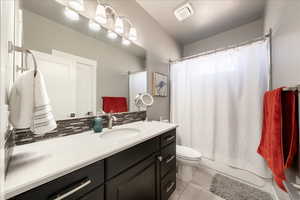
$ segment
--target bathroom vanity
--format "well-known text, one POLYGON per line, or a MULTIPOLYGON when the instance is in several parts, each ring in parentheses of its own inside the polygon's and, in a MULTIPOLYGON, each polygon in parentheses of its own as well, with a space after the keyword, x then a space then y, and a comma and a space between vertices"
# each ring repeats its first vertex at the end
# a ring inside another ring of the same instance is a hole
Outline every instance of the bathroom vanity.
POLYGON ((74 199, 87 200, 100 200, 104 199, 111 200, 133 200, 137 199, 150 200, 167 200, 176 187, 176 125, 159 122, 137 122, 130 124, 114 127, 113 131, 110 130, 101 135, 90 132, 86 132, 81 134, 49 140, 26 145, 21 145, 16 148, 7 178, 5 191, 7 199, 37 200, 57 200, 61 199, 68 200, 74 199), (141 131, 132 135, 126 133, 134 129, 141 131), (18 159, 27 154, 27 162, 18 160, 18 159), (127 137, 118 137, 123 133, 127 137))

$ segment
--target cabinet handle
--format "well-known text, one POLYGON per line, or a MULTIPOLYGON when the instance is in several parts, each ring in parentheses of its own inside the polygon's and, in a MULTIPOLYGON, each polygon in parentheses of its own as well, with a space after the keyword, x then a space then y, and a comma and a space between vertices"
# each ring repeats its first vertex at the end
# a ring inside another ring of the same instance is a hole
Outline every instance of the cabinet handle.
POLYGON ((175 185, 175 182, 171 182, 169 186, 167 187, 166 192, 169 193, 175 185))
POLYGON ((163 157, 162 156, 158 156, 157 158, 161 163, 163 159, 163 157))
POLYGON ((176 137, 174 136, 170 136, 164 139, 168 142, 171 141, 176 137))
POLYGON ((166 160, 166 164, 167 164, 173 160, 175 159, 175 155, 174 155, 170 157, 166 160))
POLYGON ((82 182, 77 186, 75 188, 70 190, 71 191, 63 192, 61 193, 50 199, 53 200, 62 200, 68 197, 78 191, 82 189, 90 184, 91 184, 91 180, 88 179, 82 182))

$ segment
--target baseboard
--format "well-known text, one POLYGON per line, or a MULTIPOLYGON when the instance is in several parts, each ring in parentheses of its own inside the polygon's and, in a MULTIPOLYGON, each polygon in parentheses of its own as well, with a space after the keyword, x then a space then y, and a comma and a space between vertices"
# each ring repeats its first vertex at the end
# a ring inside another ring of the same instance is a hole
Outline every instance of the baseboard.
POLYGON ((226 175, 226 174, 232 177, 233 178, 237 179, 240 181, 258 188, 263 188, 268 187, 271 181, 270 179, 265 179, 258 176, 248 171, 242 170, 243 169, 234 168, 224 164, 214 161, 212 161, 208 159, 202 159, 200 165, 210 168, 211 168, 222 173, 226 175))
POLYGON ((274 183, 272 185, 273 195, 275 199, 273 200, 280 200, 278 196, 275 188, 274 183))
POLYGON ((277 185, 275 181, 273 179, 272 184, 272 186, 273 194, 275 198, 275 200, 291 200, 289 196, 286 192, 282 191, 281 190, 277 185))

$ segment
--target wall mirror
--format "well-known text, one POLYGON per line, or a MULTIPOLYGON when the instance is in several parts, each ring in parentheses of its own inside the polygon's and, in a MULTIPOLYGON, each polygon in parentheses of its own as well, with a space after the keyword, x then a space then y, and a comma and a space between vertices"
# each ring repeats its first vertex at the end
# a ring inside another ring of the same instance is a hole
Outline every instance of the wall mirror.
MULTIPOLYGON (((108 37, 108 29, 104 26, 100 26, 101 30, 91 27, 90 20, 97 7, 97 1, 93 0, 85 1, 85 13, 79 12, 78 19, 72 20, 66 16, 67 0, 22 0, 19 23, 18 27, 21 30, 19 36, 22 41, 24 47, 32 50, 37 60, 38 68, 43 74, 54 115, 57 120, 65 119, 71 117, 83 117, 89 115, 95 115, 97 111, 103 110, 107 112, 126 112, 139 111, 134 102, 134 99, 137 94, 147 92, 147 73, 145 67, 145 50, 133 42, 125 44, 120 36, 114 39, 108 37)), ((23 72, 17 71, 15 77, 19 76, 23 72)), ((21 58, 18 61, 20 65, 24 65, 21 58)), ((29 58, 28 66, 32 67, 29 58)))

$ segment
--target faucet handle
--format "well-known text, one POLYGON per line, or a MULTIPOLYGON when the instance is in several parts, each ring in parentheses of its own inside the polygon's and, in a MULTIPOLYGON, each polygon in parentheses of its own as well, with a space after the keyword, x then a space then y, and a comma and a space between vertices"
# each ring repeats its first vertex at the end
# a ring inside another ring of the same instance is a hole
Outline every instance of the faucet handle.
POLYGON ((111 116, 111 117, 113 121, 117 121, 117 117, 115 116, 111 116))
POLYGON ((111 121, 117 121, 117 117, 112 114, 114 113, 110 112, 108 113, 107 114, 108 118, 111 119, 113 120, 111 121))

